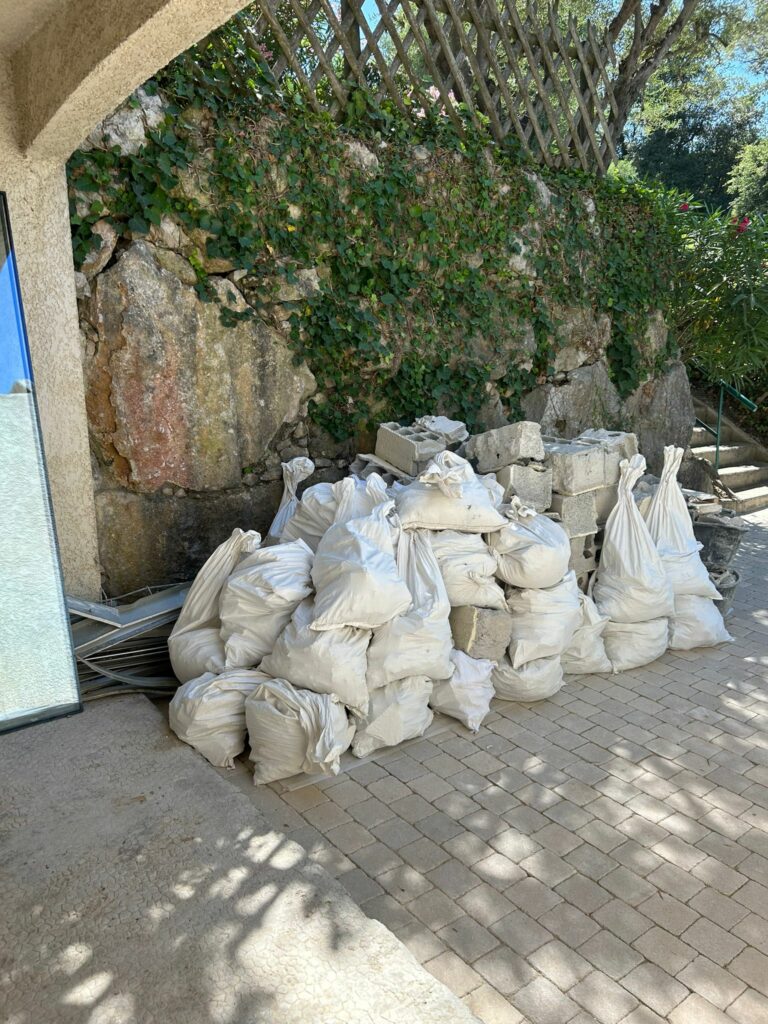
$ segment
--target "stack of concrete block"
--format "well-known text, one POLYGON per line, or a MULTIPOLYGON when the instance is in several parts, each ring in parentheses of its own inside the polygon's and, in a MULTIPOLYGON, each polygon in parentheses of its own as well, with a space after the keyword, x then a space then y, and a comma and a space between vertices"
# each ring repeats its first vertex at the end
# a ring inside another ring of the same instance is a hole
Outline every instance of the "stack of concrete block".
POLYGON ((504 500, 509 501, 512 496, 518 496, 522 502, 540 512, 549 507, 552 491, 552 470, 545 462, 545 453, 539 423, 527 421, 521 421, 470 437, 466 447, 466 455, 476 466, 479 473, 495 473, 497 480, 504 488, 504 500))
POLYGON ((544 441, 547 462, 551 466, 553 477, 553 492, 549 510, 557 514, 571 541, 571 567, 575 572, 583 589, 588 585, 589 574, 597 568, 604 524, 616 502, 621 459, 630 457, 638 450, 635 434, 594 430, 585 432, 577 438, 570 441, 546 437, 544 441))
POLYGON ((380 423, 377 434, 375 456, 411 477, 417 476, 424 471, 433 457, 446 449, 446 439, 444 435, 419 426, 402 426, 396 422, 380 423))

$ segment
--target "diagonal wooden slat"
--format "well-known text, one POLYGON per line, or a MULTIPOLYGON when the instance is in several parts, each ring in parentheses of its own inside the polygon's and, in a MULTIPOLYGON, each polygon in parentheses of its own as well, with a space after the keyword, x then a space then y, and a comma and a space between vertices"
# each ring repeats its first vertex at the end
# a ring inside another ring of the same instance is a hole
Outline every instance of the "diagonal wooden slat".
MULTIPOLYGON (((274 52, 270 68, 278 81, 288 75, 300 85, 313 109, 341 117, 349 101, 350 85, 373 90, 380 99, 387 97, 407 116, 415 103, 440 108, 463 135, 466 118, 482 131, 484 120, 492 138, 500 142, 512 132, 524 153, 549 166, 577 166, 602 173, 616 157, 614 126, 619 117, 612 76, 617 65, 610 39, 598 40, 591 22, 580 27, 571 15, 565 23, 551 4, 541 18, 528 1, 525 15, 521 15, 519 0, 374 0, 378 16, 366 15, 364 0, 255 0, 259 18, 244 35, 244 45, 257 49, 263 32, 274 52)), ((240 73, 237 60, 222 52, 220 58, 236 80, 240 73)))
MULTIPOLYGON (((608 143, 611 161, 618 159, 613 142, 612 134, 604 110, 604 102, 600 95, 592 73, 589 60, 579 37, 579 32, 575 20, 571 17, 569 21, 569 35, 578 56, 587 86, 593 102, 593 108, 600 126, 603 132, 603 137, 608 143)), ((603 149, 601 145, 598 160, 598 165, 603 164, 604 170, 603 149)))

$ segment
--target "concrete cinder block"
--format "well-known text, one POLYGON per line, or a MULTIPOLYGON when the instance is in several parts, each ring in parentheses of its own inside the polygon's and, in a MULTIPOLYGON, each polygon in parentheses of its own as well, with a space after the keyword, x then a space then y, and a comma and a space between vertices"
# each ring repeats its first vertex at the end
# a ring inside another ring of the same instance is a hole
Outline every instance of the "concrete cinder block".
POLYGON ((603 526, 607 520, 611 512, 617 503, 618 495, 618 491, 617 486, 608 486, 596 489, 593 493, 595 500, 596 519, 598 526, 603 526))
POLYGON ((571 554, 569 568, 573 569, 577 576, 585 572, 590 572, 597 568, 597 558, 599 550, 596 540, 596 535, 593 533, 585 535, 570 537, 571 554))
POLYGON ((552 497, 552 469, 543 463, 537 462, 531 462, 527 465, 515 465, 504 467, 496 472, 496 479, 504 488, 504 500, 508 501, 512 496, 518 496, 525 504, 534 508, 538 512, 542 512, 549 508, 552 497))
POLYGON ((443 435, 420 427, 402 426, 395 422, 379 424, 375 450, 375 455, 411 476, 415 476, 424 470, 431 459, 446 448, 446 441, 443 435))
POLYGON ((451 609, 450 622, 455 647, 474 658, 483 658, 499 662, 511 641, 512 627, 512 617, 507 611, 481 608, 473 606, 461 606, 451 609))
POLYGON ((471 437, 467 443, 467 457, 476 461, 479 472, 491 472, 524 460, 544 460, 545 454, 539 424, 531 421, 518 421, 471 437))
POLYGON ((562 525, 569 537, 577 537, 595 533, 597 529, 596 509, 594 491, 584 491, 577 494, 562 494, 553 492, 549 510, 558 514, 562 525))
POLYGON ((612 486, 618 484, 620 476, 620 464, 623 459, 628 459, 638 452, 638 447, 636 435, 629 432, 595 429, 585 431, 575 439, 577 443, 594 444, 598 445, 603 449, 605 458, 605 484, 612 486))
POLYGON ((575 442, 547 441, 545 445, 547 463, 553 468, 553 490, 561 494, 572 495, 606 486, 605 450, 599 445, 575 442))
POLYGON ((630 432, 620 431, 611 431, 603 429, 590 429, 582 432, 576 440, 599 441, 606 449, 619 452, 620 459, 629 459, 639 451, 636 434, 630 432))

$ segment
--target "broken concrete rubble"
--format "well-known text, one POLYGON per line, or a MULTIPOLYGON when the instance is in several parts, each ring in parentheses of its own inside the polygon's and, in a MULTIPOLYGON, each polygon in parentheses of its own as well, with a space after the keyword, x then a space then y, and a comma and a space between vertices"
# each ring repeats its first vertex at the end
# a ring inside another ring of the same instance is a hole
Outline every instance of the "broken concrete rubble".
POLYGON ((496 479, 504 488, 504 501, 509 501, 512 496, 518 496, 523 503, 532 507, 538 512, 543 512, 549 508, 552 500, 552 468, 543 463, 531 461, 526 465, 513 465, 504 467, 496 472, 496 479))
POLYGON ((595 533, 597 529, 595 492, 591 490, 572 495, 553 492, 549 510, 556 513, 560 516, 561 524, 571 538, 579 537, 595 533))
POLYGON ((546 451, 546 459, 553 472, 553 490, 561 494, 572 495, 606 486, 605 473, 606 472, 604 451, 602 447, 556 440, 547 440, 544 444, 546 451))
POLYGON ((455 647, 473 658, 500 661, 510 642, 512 631, 512 617, 507 611, 482 608, 471 606, 462 606, 452 608, 449 619, 455 647))
POLYGON ((467 457, 477 463, 478 470, 483 473, 497 470, 525 460, 543 460, 545 455, 541 435, 541 428, 539 424, 531 421, 522 421, 506 425, 471 437, 467 444, 467 457))

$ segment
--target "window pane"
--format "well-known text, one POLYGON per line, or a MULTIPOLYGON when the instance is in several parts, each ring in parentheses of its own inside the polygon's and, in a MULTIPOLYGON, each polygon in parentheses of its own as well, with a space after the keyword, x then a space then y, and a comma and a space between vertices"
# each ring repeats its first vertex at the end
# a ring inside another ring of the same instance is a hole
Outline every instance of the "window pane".
POLYGON ((79 692, 44 462, 21 301, 4 195, 0 192, 0 731, 78 709, 79 692))

